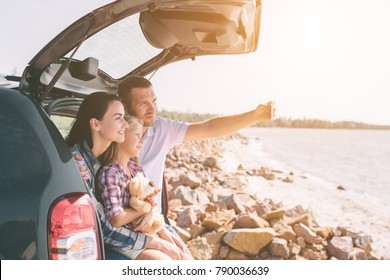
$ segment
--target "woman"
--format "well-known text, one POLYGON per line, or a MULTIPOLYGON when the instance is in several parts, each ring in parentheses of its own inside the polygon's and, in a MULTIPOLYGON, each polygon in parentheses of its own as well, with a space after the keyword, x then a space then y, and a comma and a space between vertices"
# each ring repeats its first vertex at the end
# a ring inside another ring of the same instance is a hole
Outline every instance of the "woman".
MULTIPOLYGON (((139 173, 144 173, 140 164, 136 162, 141 150, 143 142, 142 137, 142 122, 136 118, 131 116, 127 116, 129 126, 125 132, 125 141, 121 143, 114 143, 104 154, 101 161, 102 167, 99 171, 96 179, 97 187, 102 199, 106 217, 114 227, 120 227, 131 228, 130 223, 133 222, 144 214, 130 208, 129 200, 130 198, 129 185, 132 179, 139 173)), ((193 259, 184 253, 184 246, 177 237, 173 236, 169 230, 163 227, 158 233, 158 236, 147 236, 147 241, 145 247, 140 249, 129 246, 110 246, 111 249, 124 255, 131 259, 146 260, 193 259)), ((147 214, 147 218, 154 219, 155 216, 153 210, 147 214)))
POLYGON ((94 176, 100 166, 99 162, 97 158, 102 155, 113 142, 124 142, 125 139, 124 132, 128 125, 124 118, 124 107, 120 100, 117 96, 110 94, 100 92, 91 94, 84 99, 80 107, 74 123, 66 140, 67 144, 71 147, 72 152, 81 155, 85 161, 83 162, 87 168, 87 173, 88 183, 88 187, 92 189, 94 193, 94 176))
MULTIPOLYGON (((86 167, 86 174, 83 176, 86 180, 88 192, 95 203, 101 226, 105 244, 110 246, 140 249, 148 247, 162 247, 161 242, 155 242, 155 240, 141 233, 137 233, 126 227, 113 227, 106 218, 103 207, 95 198, 96 194, 95 187, 94 178, 100 166, 99 159, 113 142, 120 143, 125 141, 125 131, 128 125, 124 118, 125 110, 119 98, 115 95, 104 93, 93 93, 86 97, 83 101, 80 107, 74 123, 66 140, 77 161, 79 166, 82 165, 86 167)), ((178 251, 172 258, 177 259, 182 259, 178 251)))

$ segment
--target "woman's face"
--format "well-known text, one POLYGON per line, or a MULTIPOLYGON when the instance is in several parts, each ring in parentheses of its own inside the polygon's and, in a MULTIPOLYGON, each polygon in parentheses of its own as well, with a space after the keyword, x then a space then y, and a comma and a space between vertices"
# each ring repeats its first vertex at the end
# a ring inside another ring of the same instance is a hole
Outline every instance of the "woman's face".
POLYGON ((123 104, 119 101, 112 101, 109 105, 107 110, 102 119, 98 121, 98 128, 99 126, 98 132, 102 138, 112 142, 122 143, 125 139, 125 131, 128 126, 127 122, 124 119, 125 110, 123 104))
POLYGON ((142 134, 142 130, 143 126, 139 123, 137 121, 133 121, 129 123, 129 127, 125 130, 125 141, 119 145, 122 152, 126 153, 128 157, 139 157, 139 155, 141 151, 143 143, 142 134))

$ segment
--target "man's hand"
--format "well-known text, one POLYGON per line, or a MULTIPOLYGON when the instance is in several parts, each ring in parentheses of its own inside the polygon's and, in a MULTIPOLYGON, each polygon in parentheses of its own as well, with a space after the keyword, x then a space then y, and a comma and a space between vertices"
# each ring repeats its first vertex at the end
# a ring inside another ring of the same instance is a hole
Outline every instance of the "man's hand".
POLYGON ((275 117, 275 113, 274 102, 272 101, 270 101, 266 104, 261 104, 257 106, 256 111, 258 114, 258 121, 267 121, 271 120, 275 117))
POLYGON ((89 179, 89 173, 87 167, 86 167, 84 158, 79 155, 80 154, 73 153, 73 156, 79 169, 79 171, 83 179, 86 181, 89 179))
POLYGON ((274 105, 272 101, 265 104, 261 104, 256 108, 244 113, 239 114, 215 117, 208 120, 199 122, 191 123, 188 127, 186 133, 184 137, 184 141, 189 141, 207 138, 220 136, 229 134, 241 129, 252 125, 258 122, 263 122, 270 121, 274 116, 275 112, 274 105))

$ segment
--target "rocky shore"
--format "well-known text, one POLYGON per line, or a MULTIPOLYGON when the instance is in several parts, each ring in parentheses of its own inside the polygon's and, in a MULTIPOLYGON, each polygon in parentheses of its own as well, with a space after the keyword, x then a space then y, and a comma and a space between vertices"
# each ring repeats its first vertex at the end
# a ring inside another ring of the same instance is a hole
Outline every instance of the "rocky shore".
POLYGON ((185 242, 195 259, 202 260, 216 259, 223 260, 284 259, 297 260, 301 259, 316 260, 339 259, 344 260, 368 260, 388 259, 381 256, 375 255, 372 250, 372 237, 362 231, 340 226, 335 227, 317 224, 311 213, 297 202, 296 206, 287 208, 280 202, 276 202, 266 197, 254 196, 248 192, 248 182, 242 178, 255 177, 261 177, 268 181, 279 180, 287 184, 294 184, 295 177, 292 172, 276 170, 263 166, 257 169, 246 169, 240 164, 233 172, 225 170, 221 167, 220 162, 224 155, 224 144, 228 141, 239 141, 245 146, 248 140, 238 134, 228 136, 185 143, 172 149, 166 159, 166 175, 168 183, 169 202, 171 223, 185 242))

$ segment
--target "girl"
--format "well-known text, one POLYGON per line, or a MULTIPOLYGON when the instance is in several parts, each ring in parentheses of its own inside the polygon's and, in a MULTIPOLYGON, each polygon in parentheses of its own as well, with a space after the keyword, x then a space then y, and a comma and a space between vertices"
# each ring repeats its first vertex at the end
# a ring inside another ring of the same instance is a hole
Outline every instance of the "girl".
MULTIPOLYGON (((142 135, 142 130, 143 126, 140 120, 132 116, 128 116, 128 127, 125 132, 125 141, 121 143, 116 143, 109 148, 104 154, 102 158, 102 167, 97 176, 97 187, 102 197, 106 217, 113 227, 129 228, 128 224, 134 221, 144 215, 146 219, 154 219, 155 215, 155 211, 151 210, 148 214, 143 214, 131 208, 129 204, 130 195, 128 186, 132 178, 139 172, 143 173, 143 168, 135 161, 139 156, 143 144, 142 135)), ((184 247, 178 238, 171 234, 169 230, 164 228, 158 232, 159 237, 149 236, 146 237, 146 243, 144 248, 136 248, 133 246, 110 246, 111 249, 125 255, 131 259, 143 260, 156 259, 168 260, 173 259, 193 259, 184 253, 184 247)))

